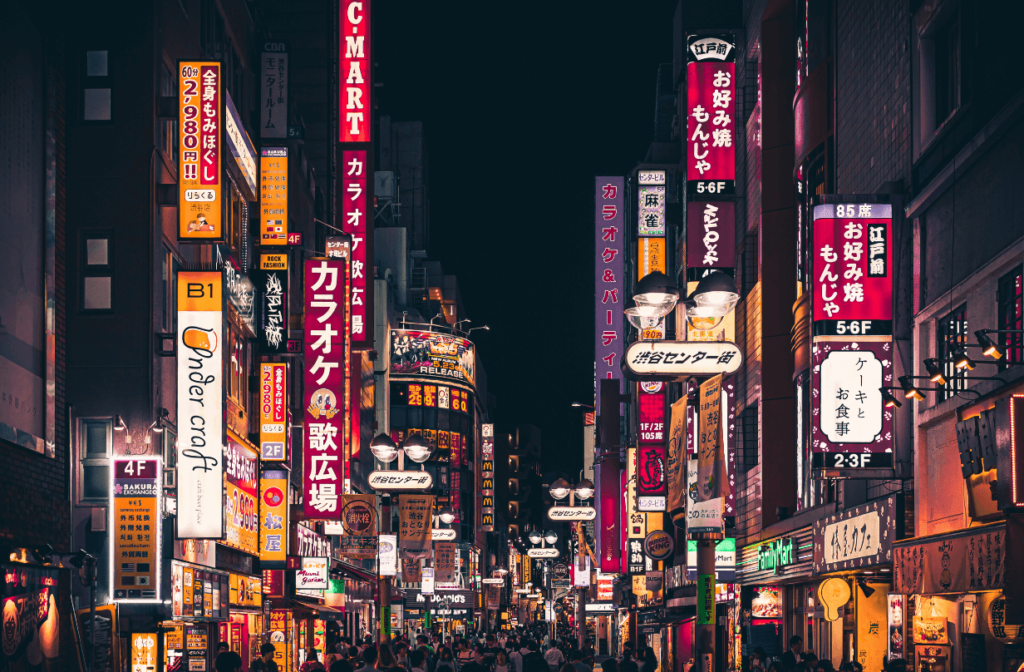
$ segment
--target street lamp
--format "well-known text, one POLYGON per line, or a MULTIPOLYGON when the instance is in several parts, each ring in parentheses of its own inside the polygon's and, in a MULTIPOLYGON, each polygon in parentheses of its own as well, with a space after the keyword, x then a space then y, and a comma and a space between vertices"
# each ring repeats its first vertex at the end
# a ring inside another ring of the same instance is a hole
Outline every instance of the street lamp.
POLYGON ((711 272, 700 280, 691 298, 695 301, 697 307, 710 311, 711 315, 723 317, 734 309, 740 297, 732 277, 724 272, 711 272))
POLYGON ((558 541, 558 537, 557 533, 552 530, 549 530, 544 533, 543 539, 549 544, 554 544, 558 541))
POLYGON ((433 450, 427 441, 418 434, 413 434, 406 438, 402 443, 402 447, 407 457, 416 463, 421 464, 428 460, 433 450))
POLYGON ((453 511, 449 507, 445 507, 440 510, 438 517, 444 523, 449 524, 453 523, 455 519, 455 515, 453 511))
POLYGON ((593 497, 595 492, 595 487, 592 481, 585 479, 576 485, 574 492, 577 499, 582 500, 587 500, 593 497))
POLYGON ((372 453, 378 460, 384 464, 389 464, 398 457, 400 449, 394 440, 385 433, 381 433, 371 440, 369 446, 372 453))
POLYGON ((533 530, 528 533, 527 537, 530 542, 534 544, 538 544, 542 542, 543 537, 541 533, 537 530, 533 530))
POLYGON ((674 282, 666 275, 658 270, 645 275, 637 284, 635 292, 632 298, 638 310, 634 311, 637 316, 659 318, 669 314, 674 308, 679 299, 679 291, 674 282))
POLYGON ((557 500, 562 500, 570 494, 571 489, 568 483, 564 479, 559 478, 550 485, 549 490, 552 497, 557 500))

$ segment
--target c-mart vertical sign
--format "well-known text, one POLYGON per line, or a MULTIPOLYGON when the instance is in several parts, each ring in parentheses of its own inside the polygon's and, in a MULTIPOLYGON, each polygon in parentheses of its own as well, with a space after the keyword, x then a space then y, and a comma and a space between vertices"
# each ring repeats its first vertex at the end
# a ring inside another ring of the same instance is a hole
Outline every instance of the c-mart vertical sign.
POLYGON ((371 94, 370 0, 340 0, 339 71, 339 92, 340 96, 338 141, 344 143, 371 143, 371 121, 372 117, 371 94))
POLYGON ((179 438, 178 443, 177 485, 177 538, 221 539, 223 535, 223 447, 224 443, 223 330, 223 280, 221 272, 180 272, 178 276, 178 390, 177 397, 179 438))

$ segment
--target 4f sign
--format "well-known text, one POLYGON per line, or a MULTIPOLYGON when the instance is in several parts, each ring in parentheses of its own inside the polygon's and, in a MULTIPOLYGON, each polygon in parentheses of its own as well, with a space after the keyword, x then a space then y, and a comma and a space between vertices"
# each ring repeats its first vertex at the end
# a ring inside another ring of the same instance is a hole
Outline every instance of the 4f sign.
POLYGON ((370 0, 340 0, 340 52, 339 74, 340 88, 339 143, 367 143, 371 141, 371 99, 370 0))

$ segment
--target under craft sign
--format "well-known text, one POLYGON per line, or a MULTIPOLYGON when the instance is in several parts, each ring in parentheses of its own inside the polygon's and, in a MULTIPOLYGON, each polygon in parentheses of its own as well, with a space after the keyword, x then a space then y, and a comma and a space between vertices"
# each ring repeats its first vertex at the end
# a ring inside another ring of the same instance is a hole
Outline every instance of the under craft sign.
POLYGON ((704 342, 638 341, 627 348, 624 359, 627 376, 635 379, 656 380, 674 380, 682 376, 728 374, 737 371, 742 363, 742 353, 735 344, 728 342, 704 342))

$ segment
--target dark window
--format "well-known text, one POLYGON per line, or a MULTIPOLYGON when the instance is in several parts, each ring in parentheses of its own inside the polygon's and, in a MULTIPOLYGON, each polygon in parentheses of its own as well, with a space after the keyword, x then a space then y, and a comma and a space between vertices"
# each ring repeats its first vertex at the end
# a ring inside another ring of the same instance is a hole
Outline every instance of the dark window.
POLYGON ((957 108, 959 103, 960 73, 960 64, 959 47, 960 43, 958 18, 953 18, 939 30, 934 40, 935 60, 935 115, 936 125, 941 125, 957 108))
POLYGON ((754 403, 742 411, 739 416, 739 435, 737 461, 740 468, 745 472, 757 466, 758 462, 758 404, 754 403))
POLYGON ((966 388, 966 383, 963 376, 957 376, 957 371, 952 360, 956 351, 965 347, 967 343, 968 324, 966 320, 966 307, 965 303, 938 321, 936 333, 937 337, 937 357, 942 364, 948 382, 939 393, 940 400, 945 400, 955 395, 966 388))
POLYGON ((102 231, 86 231, 82 233, 82 246, 80 258, 81 279, 80 292, 80 307, 83 311, 98 312, 108 312, 112 310, 112 274, 113 264, 112 233, 108 230, 102 231))
MULTIPOLYGON (((1024 330, 1024 297, 1022 284, 1022 266, 1018 266, 1014 270, 1000 278, 998 289, 998 330, 1024 330)), ((1006 353, 1000 362, 1002 369, 1012 363, 1024 363, 1024 333, 1008 333, 996 335, 1006 353)))
POLYGON ((100 122, 107 122, 111 120, 111 84, 108 59, 109 52, 105 50, 85 51, 84 72, 85 76, 82 97, 82 117, 83 121, 100 122))
POLYGON ((106 504, 109 499, 110 484, 109 479, 109 460, 112 453, 113 424, 111 418, 80 419, 78 439, 79 453, 79 488, 77 500, 81 504, 106 504))

